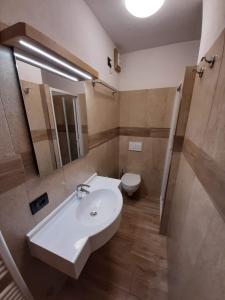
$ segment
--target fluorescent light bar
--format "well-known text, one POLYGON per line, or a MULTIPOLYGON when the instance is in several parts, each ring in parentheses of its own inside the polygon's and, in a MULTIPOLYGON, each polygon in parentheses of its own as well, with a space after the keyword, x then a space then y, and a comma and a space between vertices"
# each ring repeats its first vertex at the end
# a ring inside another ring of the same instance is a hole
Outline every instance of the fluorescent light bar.
POLYGON ((51 60, 66 68, 67 68, 72 71, 87 79, 92 79, 92 76, 88 75, 88 74, 81 71, 73 67, 69 64, 60 59, 59 59, 52 55, 31 44, 22 40, 20 40, 19 43, 24 46, 32 50, 37 53, 38 53, 51 60))
POLYGON ((79 80, 75 77, 69 75, 56 69, 45 64, 39 62, 33 59, 27 57, 16 52, 14 52, 15 57, 24 61, 32 64, 39 67, 44 69, 48 71, 50 71, 56 74, 71 80, 73 81, 77 81, 79 80))

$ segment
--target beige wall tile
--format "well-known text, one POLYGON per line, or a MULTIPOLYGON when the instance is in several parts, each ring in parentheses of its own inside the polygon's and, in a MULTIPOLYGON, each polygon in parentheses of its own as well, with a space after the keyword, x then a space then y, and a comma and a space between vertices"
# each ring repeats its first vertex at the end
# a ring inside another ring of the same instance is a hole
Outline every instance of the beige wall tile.
POLYGON ((117 177, 118 175, 118 153, 119 148, 118 137, 117 137, 103 144, 98 147, 91 150, 88 156, 88 160, 89 164, 92 164, 95 169, 95 171, 99 173, 99 175, 113 177, 117 177))
POLYGON ((119 119, 119 104, 118 95, 112 96, 111 92, 100 85, 96 85, 94 89, 91 82, 86 82, 86 90, 87 96, 86 94, 87 108, 88 124, 89 134, 91 135, 99 132, 118 127, 119 119))
POLYGON ((25 183, 28 196, 29 200, 29 202, 31 202, 38 197, 47 192, 48 194, 49 200, 49 204, 47 205, 37 213, 34 215, 34 219, 37 224, 39 222, 45 217, 54 209, 64 200, 66 195, 65 190, 65 183, 63 171, 64 170, 60 169, 56 171, 52 174, 52 175, 44 177, 41 178, 37 176, 32 178, 25 183))
POLYGON ((130 91, 120 92, 120 126, 135 127, 147 127, 147 111, 146 113, 147 100, 146 95, 147 97, 147 90, 142 90, 138 91, 130 91))
POLYGON ((149 127, 168 128, 170 127, 170 123, 175 93, 175 88, 164 88, 160 89, 156 89, 120 92, 120 127, 149 127))
MULTIPOLYGON (((189 206, 195 175, 193 171, 183 155, 182 153, 176 181, 176 187, 174 192, 173 203, 170 215, 169 235, 175 243, 179 240, 183 230, 185 216, 189 206), (188 188, 188 192, 186 192, 187 186, 188 188)), ((171 253, 175 253, 172 250, 171 253)))
MULTIPOLYGON (((190 258, 186 250, 187 245, 182 240, 182 236, 185 229, 184 225, 185 223, 186 212, 188 211, 190 204, 190 199, 192 196, 192 191, 195 178, 194 173, 191 168, 182 154, 181 155, 180 163, 177 176, 175 189, 170 214, 170 221, 168 231, 168 255, 169 273, 168 277, 169 283, 169 299, 177 300, 181 299, 183 292, 186 283, 189 278, 193 268, 190 258), (187 186, 189 190, 187 194, 185 191, 187 186)), ((190 244, 191 242, 189 239, 188 241, 190 244)))
POLYGON ((196 261, 203 242, 207 234, 214 210, 214 207, 212 202, 202 186, 196 177, 195 177, 193 185, 192 192, 189 196, 189 203, 188 208, 186 212, 185 218, 183 220, 184 227, 182 233, 180 237, 180 241, 182 248, 186 253, 189 257, 189 261, 194 265, 196 261))
POLYGON ((23 184, 7 192, 0 195, 0 225, 3 235, 16 262, 19 267, 22 267, 24 262, 23 258, 26 246, 25 234, 30 230, 31 230, 35 223, 31 215, 29 207, 29 203, 24 183, 23 184))
POLYGON ((26 113, 28 117, 29 125, 31 130, 36 130, 47 129, 46 125, 43 108, 41 95, 40 86, 37 84, 30 82, 24 81, 20 81, 21 86, 23 94, 24 103, 26 108, 26 113), (27 94, 23 93, 25 89, 29 89, 29 93, 27 94))
POLYGON ((8 125, 12 137, 12 141, 16 154, 21 153, 30 150, 31 146, 27 124, 25 116, 25 112, 22 99, 21 94, 19 83, 17 79, 16 73, 16 67, 10 53, 6 47, 1 47, 0 65, 3 66, 5 71, 0 73, 0 78, 1 86, 5 87, 1 89, 1 97, 8 125))
MULTIPOLYGON (((216 162, 218 162, 221 168, 225 169, 225 158, 224 154, 225 148, 225 105, 224 97, 225 93, 225 51, 224 49, 220 73, 213 103, 210 113, 209 118, 205 132, 204 136, 204 140, 202 149, 208 154, 214 158, 216 162)), ((211 71, 211 77, 215 76, 211 71)), ((219 66, 220 61, 217 62, 219 66)))
POLYGON ((213 226, 213 230, 210 229, 212 222, 223 224, 225 226, 212 201, 191 170, 190 166, 187 168, 188 163, 186 161, 186 172, 183 163, 185 159, 182 158, 175 188, 170 216, 169 232, 168 249, 170 293, 169 299, 178 300, 185 295, 184 299, 188 300, 191 299, 211 299, 219 295, 217 299, 223 299, 219 297, 224 294, 223 284, 219 281, 223 274, 223 270, 219 268, 212 275, 212 270, 216 269, 216 264, 220 264, 225 260, 223 256, 219 262, 218 253, 223 253, 222 237, 218 237, 218 230, 222 234, 221 225, 217 228, 213 226), (206 258, 202 262, 201 257, 207 257, 207 253, 211 253, 211 261, 205 264, 206 258), (218 276, 215 282, 217 284, 213 284, 214 276, 218 276), (210 280, 212 284, 209 290, 210 280), (215 248, 215 244, 218 252, 216 253, 215 248), (214 265, 212 260, 217 262, 214 265), (207 237, 210 233, 210 238, 207 237))
POLYGON ((169 128, 170 126, 171 119, 174 100, 176 89, 174 88, 161 88, 157 89, 147 90, 147 107, 145 108, 147 112, 147 126, 151 127, 162 128, 169 128))
POLYGON ((2 104, 1 97, 0 100, 0 141, 1 139, 0 148, 0 161, 8 158, 14 155, 15 153, 10 135, 10 133, 9 129, 5 115, 4 109, 2 104), (6 150, 7 148, 7 152, 6 150))
POLYGON ((83 182, 96 172, 101 176, 118 177, 118 151, 119 147, 118 142, 118 137, 117 137, 97 147, 90 150, 87 156, 83 159, 77 160, 72 163, 67 165, 63 167, 65 182, 65 187, 68 194, 74 191, 77 185, 83 182))
POLYGON ((224 271, 225 265, 225 255, 223 250, 225 242, 225 226, 224 222, 220 216, 215 209, 212 209, 213 216, 208 227, 207 234, 201 246, 196 264, 194 270, 190 279, 187 283, 184 292, 185 298, 183 299, 187 300, 191 299, 196 300, 202 299, 206 300, 217 299, 223 299, 225 294, 225 285, 224 287, 225 275, 224 271))
POLYGON ((225 227, 224 218, 216 205, 219 203, 218 198, 221 198, 221 194, 216 193, 216 189, 211 194, 205 180, 200 183, 201 176, 199 170, 207 170, 207 164, 215 167, 207 174, 209 178, 207 182, 209 184, 214 171, 220 170, 218 177, 218 181, 214 184, 216 188, 220 186, 220 177, 223 178, 225 168, 224 159, 224 70, 223 72, 225 59, 220 70, 225 33, 223 33, 206 56, 217 55, 217 60, 213 70, 205 65, 206 70, 202 79, 196 78, 193 96, 186 135, 185 138, 189 139, 194 147, 198 146, 201 153, 204 159, 199 156, 198 162, 202 162, 202 169, 200 163, 197 170, 194 166, 194 152, 189 151, 188 162, 182 153, 181 156, 171 208, 169 226, 168 254, 169 270, 169 299, 174 300, 185 299, 200 300, 223 299, 225 294, 224 281, 225 256, 224 251, 225 236, 224 231, 225 227))
POLYGON ((205 130, 208 122, 210 113, 212 106, 218 78, 222 59, 224 43, 224 36, 223 33, 206 55, 208 57, 217 55, 216 62, 213 69, 209 69, 207 64, 202 63, 199 67, 204 66, 205 70, 203 78, 196 77, 193 93, 192 101, 190 111, 187 127, 186 136, 188 138, 198 146, 201 146, 203 142, 205 130))
POLYGON ((44 140, 42 141, 37 142, 34 144, 35 150, 35 152, 38 153, 38 164, 39 174, 41 174, 41 176, 45 176, 50 174, 55 171, 56 166, 54 162, 54 155, 53 157, 51 156, 55 154, 51 152, 50 143, 50 141, 48 140, 44 140))
POLYGON ((87 158, 86 156, 84 159, 80 159, 73 162, 69 164, 64 166, 63 169, 65 181, 65 187, 67 194, 70 194, 75 191, 77 185, 81 183, 82 183, 95 172, 94 162, 92 161, 91 160, 89 165, 88 161, 89 153, 87 158))

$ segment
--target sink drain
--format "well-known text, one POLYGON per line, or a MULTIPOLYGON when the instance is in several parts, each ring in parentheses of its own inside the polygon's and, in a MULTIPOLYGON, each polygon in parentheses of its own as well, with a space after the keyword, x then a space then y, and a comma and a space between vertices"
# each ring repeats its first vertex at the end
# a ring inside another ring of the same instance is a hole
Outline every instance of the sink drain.
POLYGON ((97 211, 92 211, 91 213, 90 211, 90 216, 96 216, 97 215, 97 211))

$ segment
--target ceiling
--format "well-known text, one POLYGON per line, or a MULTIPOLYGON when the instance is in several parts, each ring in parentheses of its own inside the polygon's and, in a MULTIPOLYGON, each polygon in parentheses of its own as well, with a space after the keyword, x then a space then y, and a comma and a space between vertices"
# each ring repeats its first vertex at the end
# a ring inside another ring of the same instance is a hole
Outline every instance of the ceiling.
POLYGON ((88 5, 96 16, 110 37, 120 50, 121 53, 129 52, 144 49, 151 48, 174 43, 200 39, 201 34, 202 12, 202 0, 166 0, 162 8, 154 15, 148 18, 144 19, 137 18, 131 15, 126 9, 124 4, 124 0, 84 0, 88 5))

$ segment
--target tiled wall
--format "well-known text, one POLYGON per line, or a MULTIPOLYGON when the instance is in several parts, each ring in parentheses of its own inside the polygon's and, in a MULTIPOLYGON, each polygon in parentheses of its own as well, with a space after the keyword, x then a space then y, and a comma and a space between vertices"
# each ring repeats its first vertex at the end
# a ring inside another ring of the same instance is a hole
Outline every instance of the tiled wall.
POLYGON ((225 31, 211 48, 205 57, 217 56, 215 66, 211 69, 206 63, 202 63, 205 69, 204 75, 202 79, 196 76, 191 107, 183 149, 181 156, 173 198, 169 226, 168 252, 169 272, 169 300, 201 300, 224 299, 225 295, 225 254, 224 250, 225 240, 225 204, 224 200, 225 190, 225 117, 225 53, 224 49, 225 43, 225 31))
POLYGON ((182 152, 183 145, 190 109, 192 97, 196 74, 192 71, 196 66, 187 66, 185 69, 185 73, 182 82, 182 87, 180 90, 180 105, 179 109, 177 122, 175 131, 173 149, 169 173, 165 196, 163 200, 163 208, 160 227, 160 233, 166 235, 167 235, 169 216, 176 181, 179 164, 181 152, 182 152))
MULTIPOLYGON (((12 55, 10 49, 0 46, 0 63, 1 67, 0 78, 0 191, 0 227, 8 245, 19 268, 36 300, 50 299, 63 284, 65 277, 60 273, 31 257, 25 239, 26 233, 30 230, 70 194, 75 188, 77 184, 85 180, 96 171, 103 175, 116 177, 118 173, 118 137, 116 136, 104 143, 102 143, 97 147, 93 147, 85 158, 76 161, 55 172, 51 175, 44 178, 40 178, 37 173, 33 156, 32 147, 28 129, 22 97, 21 96, 12 55), (29 202, 46 191, 49 197, 49 204, 32 217, 29 207, 29 202)), ((112 128, 118 127, 118 119, 119 111, 118 100, 107 91, 101 88, 96 88, 95 92, 90 84, 88 88, 87 106, 90 135, 112 128)))
POLYGON ((159 199, 164 162, 169 132, 175 93, 176 88, 162 88, 158 89, 142 90, 120 92, 120 139, 119 166, 120 172, 135 172, 140 174, 142 178, 141 192, 144 194, 148 194, 153 198, 159 199), (143 152, 138 152, 128 151, 128 147, 129 141, 143 142, 143 152))

